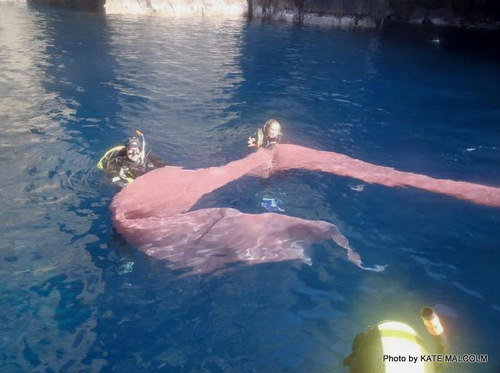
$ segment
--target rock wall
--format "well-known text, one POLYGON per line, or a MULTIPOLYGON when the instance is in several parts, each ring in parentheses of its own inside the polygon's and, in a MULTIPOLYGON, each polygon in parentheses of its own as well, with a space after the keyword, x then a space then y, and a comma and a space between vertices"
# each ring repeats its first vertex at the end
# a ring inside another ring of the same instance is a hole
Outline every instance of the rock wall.
POLYGON ((388 21, 393 21, 441 25, 464 26, 488 26, 500 27, 500 1, 496 0, 250 0, 252 15, 256 17, 281 20, 304 24, 319 24, 343 27, 358 26, 370 27, 379 26, 388 21))
MULTIPOLYGON (((500 29, 500 0, 27 0, 31 2, 48 3, 67 6, 103 9, 109 14, 126 14, 155 15, 173 17, 244 17, 270 19, 309 25, 321 25, 337 27, 378 27, 389 21, 442 25, 492 27, 500 29)), ((2 2, 11 0, 0 0, 2 2)))
POLYGON ((373 27, 379 25, 384 18, 390 14, 389 9, 389 0, 284 0, 249 0, 253 2, 252 7, 254 16, 264 18, 284 20, 302 24, 310 24, 327 25, 343 27, 357 26, 366 27, 373 27))
POLYGON ((440 25, 440 24, 460 26, 488 25, 493 26, 500 26, 500 2, 497 0, 397 0, 391 0, 389 3, 391 10, 390 19, 395 19, 400 21, 417 22, 440 25))
POLYGON ((205 16, 226 17, 242 17, 246 15, 248 10, 248 5, 246 0, 106 0, 105 7, 106 13, 111 14, 135 14, 180 17, 201 17, 205 16))
MULTIPOLYGON (((106 0, 16 0, 19 2, 27 2, 30 4, 46 4, 68 8, 84 10, 94 12, 102 12, 104 9, 104 5, 106 0)), ((1 2, 5 0, 0 0, 1 2)))

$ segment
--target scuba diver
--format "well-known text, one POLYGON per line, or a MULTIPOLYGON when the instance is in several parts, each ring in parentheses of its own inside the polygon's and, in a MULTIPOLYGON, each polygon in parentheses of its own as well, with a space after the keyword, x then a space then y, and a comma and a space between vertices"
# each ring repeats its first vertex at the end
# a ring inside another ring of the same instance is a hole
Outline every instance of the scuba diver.
MULTIPOLYGON (((262 147, 271 149, 280 143, 282 135, 281 128, 281 124, 275 119, 269 119, 262 127, 258 129, 256 133, 248 138, 247 146, 250 148, 258 149, 262 147)), ((261 203, 262 207, 271 212, 282 212, 286 211, 280 206, 284 203, 280 199, 271 197, 263 197, 261 203)))
POLYGON ((253 148, 257 149, 262 147, 267 148, 271 148, 278 144, 281 140, 282 134, 281 129, 281 125, 278 121, 274 119, 269 119, 262 127, 258 129, 256 133, 248 138, 247 146, 253 148))
POLYGON ((121 188, 127 185, 140 176, 156 168, 164 167, 166 163, 156 156, 146 153, 145 149, 146 145, 144 135, 137 129, 136 133, 139 137, 133 136, 128 138, 124 145, 116 146, 108 150, 98 162, 97 168, 104 171, 113 184, 121 188))
POLYGON ((395 372, 436 373, 441 370, 444 360, 444 355, 448 349, 446 337, 438 316, 431 307, 424 307, 421 311, 421 317, 428 332, 433 338, 437 347, 436 355, 431 354, 420 337, 416 333, 414 329, 405 323, 393 321, 384 321, 372 327, 368 331, 357 334, 352 344, 352 353, 343 360, 343 366, 349 366, 349 373, 386 373, 395 372), (411 355, 414 359, 409 359, 411 355))

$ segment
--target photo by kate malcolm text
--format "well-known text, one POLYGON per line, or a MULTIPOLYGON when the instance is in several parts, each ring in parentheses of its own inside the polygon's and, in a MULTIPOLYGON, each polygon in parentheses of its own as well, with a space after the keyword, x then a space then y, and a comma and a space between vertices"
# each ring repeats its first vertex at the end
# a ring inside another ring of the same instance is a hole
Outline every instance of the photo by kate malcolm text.
POLYGON ((407 363, 424 363, 428 362, 443 363, 488 363, 488 354, 427 354, 425 355, 418 355, 414 356, 410 355, 406 356, 400 355, 391 356, 393 355, 383 355, 383 361, 385 362, 398 363, 396 362, 407 363))

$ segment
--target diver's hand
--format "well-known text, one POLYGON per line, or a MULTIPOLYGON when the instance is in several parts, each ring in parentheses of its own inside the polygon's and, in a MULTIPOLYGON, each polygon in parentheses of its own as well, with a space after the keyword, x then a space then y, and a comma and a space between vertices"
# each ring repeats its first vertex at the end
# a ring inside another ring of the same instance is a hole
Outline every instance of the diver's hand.
POLYGON ((250 137, 248 138, 247 147, 257 147, 256 139, 254 137, 250 137))
POLYGON ((116 176, 111 179, 111 180, 114 185, 120 188, 122 188, 129 184, 126 180, 121 179, 119 176, 116 176))

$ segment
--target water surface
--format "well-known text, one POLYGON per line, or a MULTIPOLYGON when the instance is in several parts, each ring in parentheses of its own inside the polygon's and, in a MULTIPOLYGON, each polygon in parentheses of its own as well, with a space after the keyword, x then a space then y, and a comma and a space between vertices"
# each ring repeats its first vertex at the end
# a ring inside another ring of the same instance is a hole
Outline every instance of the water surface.
POLYGON ((441 38, 440 30, 384 30, 351 32, 244 21, 178 20, 103 15, 4 3, 0 13, 1 221, 1 295, 0 372, 73 372, 78 371, 309 372, 342 371, 341 361, 349 352, 354 335, 380 320, 395 319, 410 323, 431 344, 417 316, 422 305, 432 305, 442 314, 454 353, 489 353, 489 364, 448 366, 448 372, 493 372, 498 370, 499 292, 499 210, 417 190, 386 188, 336 176, 296 171, 264 181, 247 177, 203 198, 197 207, 232 207, 249 213, 262 213, 261 198, 270 196, 281 199, 287 214, 308 219, 321 219, 337 224, 367 264, 389 264, 385 273, 364 272, 347 261, 343 250, 330 241, 310 248, 312 266, 293 262, 272 263, 241 268, 216 276, 183 277, 139 253, 113 232, 108 207, 115 191, 94 167, 101 154, 139 128, 145 133, 155 153, 171 164, 192 168, 224 164, 247 154, 246 138, 271 116, 285 124, 286 141, 319 149, 336 151, 373 163, 440 177, 500 186, 500 65, 494 55, 461 49, 441 38))

